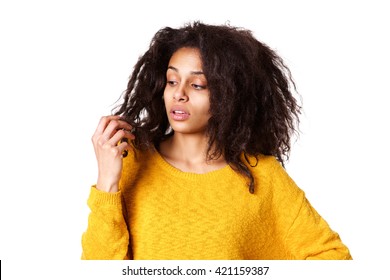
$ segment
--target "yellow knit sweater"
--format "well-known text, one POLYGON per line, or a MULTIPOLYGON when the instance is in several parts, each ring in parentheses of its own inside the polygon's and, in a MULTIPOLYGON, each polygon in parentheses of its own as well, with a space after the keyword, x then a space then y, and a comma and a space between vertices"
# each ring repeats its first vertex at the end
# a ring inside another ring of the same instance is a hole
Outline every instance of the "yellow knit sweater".
POLYGON ((88 222, 88 226, 82 237, 83 259, 219 259, 223 260, 234 259, 352 259, 348 249, 337 235, 310 205, 302 190, 300 190, 274 157, 260 156, 257 166, 250 168, 255 179, 255 194, 249 194, 246 179, 227 166, 221 169, 204 174, 198 174, 183 172, 175 168, 165 161, 157 151, 131 153, 125 158, 119 193, 107 193, 97 190, 93 185, 88 202, 91 211, 88 222))

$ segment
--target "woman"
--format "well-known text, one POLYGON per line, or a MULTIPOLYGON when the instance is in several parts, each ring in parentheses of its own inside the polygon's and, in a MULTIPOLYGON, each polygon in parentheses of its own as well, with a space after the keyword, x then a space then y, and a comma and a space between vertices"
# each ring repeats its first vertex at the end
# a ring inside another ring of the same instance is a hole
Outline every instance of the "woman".
POLYGON ((136 64, 121 104, 113 116, 102 117, 92 138, 99 169, 97 183, 92 187, 88 203, 91 210, 87 229, 82 238, 83 259, 340 259, 352 259, 349 251, 338 236, 312 207, 300 190, 282 167, 290 152, 290 139, 296 130, 300 108, 292 93, 294 85, 287 67, 276 53, 253 37, 250 31, 230 26, 213 26, 196 22, 178 29, 164 28, 156 33, 148 50, 136 64))

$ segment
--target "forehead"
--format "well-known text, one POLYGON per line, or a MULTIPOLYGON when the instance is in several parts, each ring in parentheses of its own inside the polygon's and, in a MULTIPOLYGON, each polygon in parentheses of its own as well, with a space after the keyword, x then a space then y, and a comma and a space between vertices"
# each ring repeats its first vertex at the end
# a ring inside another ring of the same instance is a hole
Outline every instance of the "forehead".
POLYGON ((174 52, 169 62, 169 66, 172 66, 177 69, 196 71, 201 71, 202 69, 202 63, 200 53, 198 49, 194 48, 189 48, 185 47, 187 48, 181 48, 174 52))

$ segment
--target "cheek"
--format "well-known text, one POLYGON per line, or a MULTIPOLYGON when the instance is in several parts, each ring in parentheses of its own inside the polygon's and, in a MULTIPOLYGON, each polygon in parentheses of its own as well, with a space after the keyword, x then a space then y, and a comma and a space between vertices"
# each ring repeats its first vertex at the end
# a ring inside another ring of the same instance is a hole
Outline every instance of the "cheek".
POLYGON ((167 105, 167 101, 169 100, 168 93, 167 89, 165 87, 164 92, 162 98, 164 102, 165 108, 167 105))
POLYGON ((203 113, 209 115, 210 113, 209 114, 210 108, 210 102, 208 97, 204 99, 202 103, 203 104, 202 109, 203 107, 203 113))
POLYGON ((209 118, 211 116, 210 111, 210 107, 208 103, 207 106, 204 107, 203 114, 209 118))

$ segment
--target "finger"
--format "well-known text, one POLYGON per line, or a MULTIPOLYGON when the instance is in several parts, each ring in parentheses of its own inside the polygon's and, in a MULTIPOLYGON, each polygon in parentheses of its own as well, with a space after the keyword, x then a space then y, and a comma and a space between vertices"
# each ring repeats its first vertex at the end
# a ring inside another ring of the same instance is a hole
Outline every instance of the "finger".
POLYGON ((119 126, 118 124, 118 129, 122 129, 130 131, 134 128, 129 124, 129 123, 123 120, 119 119, 118 122, 119 126))
POLYGON ((110 145, 117 145, 120 141, 123 142, 125 142, 121 140, 127 139, 127 143, 129 138, 131 140, 135 139, 135 137, 131 132, 124 130, 118 130, 112 137, 109 141, 110 145))
POLYGON ((124 159, 128 154, 128 150, 130 147, 130 145, 126 142, 121 142, 117 147, 117 148, 121 154, 124 159))
POLYGON ((120 116, 102 116, 97 127, 94 134, 96 135, 100 135, 104 132, 111 120, 116 120, 120 118, 120 116))
POLYGON ((102 135, 102 137, 105 141, 109 141, 117 131, 121 130, 120 125, 121 127, 119 120, 114 119, 109 122, 102 135))
POLYGON ((121 129, 130 131, 131 129, 132 131, 132 126, 125 121, 117 119, 112 119, 114 120, 110 120, 109 124, 108 124, 103 133, 103 137, 107 142, 116 132, 116 131, 121 129))
POLYGON ((123 116, 119 116, 118 120, 119 124, 119 128, 128 130, 132 130, 133 127, 127 122, 125 117, 123 116))
POLYGON ((125 133, 125 137, 131 140, 134 140, 135 138, 135 136, 131 131, 125 130, 124 129, 125 133))

